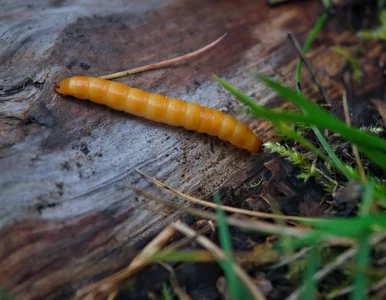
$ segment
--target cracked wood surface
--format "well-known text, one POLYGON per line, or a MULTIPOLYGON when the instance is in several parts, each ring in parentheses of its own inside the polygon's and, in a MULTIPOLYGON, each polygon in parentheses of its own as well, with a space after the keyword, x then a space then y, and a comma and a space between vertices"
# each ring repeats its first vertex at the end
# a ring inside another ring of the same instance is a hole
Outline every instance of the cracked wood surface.
MULTIPOLYGON (((99 76, 177 56, 198 48, 229 32, 228 36, 212 50, 179 65, 122 78, 117 81, 149 91, 198 103, 230 113, 247 122, 266 142, 274 134, 271 125, 240 114, 241 105, 212 79, 212 75, 217 74, 225 78, 262 104, 272 106, 280 103, 280 99, 252 77, 251 72, 261 72, 293 86, 297 56, 286 39, 286 32, 291 30, 302 43, 321 10, 319 1, 300 1, 271 9, 263 1, 169 0, 102 1, 98 0, 70 1, 19 1, 5 1, 0 14, 0 262, 0 286, 24 299, 62 299, 71 297, 77 289, 126 266, 136 251, 178 214, 139 197, 124 185, 132 184, 155 193, 161 193, 132 170, 136 167, 181 191, 204 198, 223 186, 237 187, 246 180, 260 176, 265 158, 260 154, 253 155, 212 137, 152 122, 85 101, 63 97, 53 92, 54 83, 68 76, 79 75, 99 76)), ((328 48, 344 40, 349 50, 360 45, 353 32, 340 30, 339 24, 331 23, 320 37, 309 55, 332 99, 339 97, 341 86, 330 76, 345 62, 328 48)), ((365 95, 381 89, 382 79, 373 79, 363 84, 361 91, 365 95)), ((317 89, 305 75, 304 88, 307 95, 318 99, 317 89)), ((366 51, 375 58, 382 49, 369 43, 366 51)), ((371 63, 368 72, 378 72, 371 63)), ((164 199, 175 199, 162 192, 164 199)))

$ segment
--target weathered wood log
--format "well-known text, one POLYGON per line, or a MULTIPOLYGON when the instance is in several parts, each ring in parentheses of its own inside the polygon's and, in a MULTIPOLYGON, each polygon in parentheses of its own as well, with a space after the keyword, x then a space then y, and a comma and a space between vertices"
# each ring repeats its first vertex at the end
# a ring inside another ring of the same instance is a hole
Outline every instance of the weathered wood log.
MULTIPOLYGON (((155 0, 108 1, 92 0, 71 2, 63 1, 20 1, 5 1, 0 14, 0 287, 24 299, 69 299, 78 288, 114 272, 128 264, 136 249, 140 249, 148 239, 179 214, 147 201, 125 187, 129 183, 148 190, 152 187, 132 169, 137 167, 171 186, 189 194, 205 198, 224 185, 236 187, 262 172, 264 157, 260 154, 253 155, 212 137, 152 122, 87 102, 63 97, 53 92, 54 83, 68 76, 79 75, 99 76, 177 56, 198 48, 229 32, 227 38, 207 53, 176 66, 118 79, 123 83, 153 92, 192 101, 236 115, 241 105, 212 79, 212 75, 217 73, 263 104, 276 105, 281 101, 273 92, 254 79, 250 72, 261 72, 293 86, 297 56, 286 39, 287 30, 293 32, 300 41, 304 40, 321 10, 319 1, 302 1, 268 9, 264 1, 246 0, 239 1, 155 0)), ((332 99, 340 95, 340 85, 330 77, 345 61, 327 48, 344 40, 347 46, 354 48, 360 44, 352 31, 342 31, 335 21, 328 26, 310 53, 310 57, 332 99)), ((247 121, 266 141, 272 137, 272 127, 268 122, 254 121, 246 115, 238 115, 239 119, 247 121)), ((383 82, 380 75, 365 82, 360 90, 366 93, 378 90, 383 82)), ((318 98, 317 89, 305 75, 304 90, 309 97, 318 98)), ((369 43, 366 51, 375 58, 381 49, 369 43)), ((369 72, 375 73, 379 70, 371 64, 369 72)), ((164 194, 165 199, 174 199, 164 194)))

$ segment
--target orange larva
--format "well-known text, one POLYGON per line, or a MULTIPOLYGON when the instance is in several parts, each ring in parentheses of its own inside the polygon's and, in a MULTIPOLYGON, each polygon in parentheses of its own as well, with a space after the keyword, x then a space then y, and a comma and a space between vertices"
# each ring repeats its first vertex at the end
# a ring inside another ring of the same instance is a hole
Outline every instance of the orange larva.
POLYGON ((245 124, 237 120, 233 117, 216 110, 201 106, 195 103, 189 103, 179 99, 173 98, 168 98, 158 94, 154 94, 116 82, 114 82, 104 79, 85 76, 74 76, 76 77, 66 78, 57 85, 56 90, 59 94, 72 96, 81 99, 86 99, 96 103, 106 105, 116 110, 124 111, 128 113, 155 121, 164 123, 175 126, 181 126, 187 129, 218 137, 240 148, 255 152, 259 150, 262 142, 245 124))

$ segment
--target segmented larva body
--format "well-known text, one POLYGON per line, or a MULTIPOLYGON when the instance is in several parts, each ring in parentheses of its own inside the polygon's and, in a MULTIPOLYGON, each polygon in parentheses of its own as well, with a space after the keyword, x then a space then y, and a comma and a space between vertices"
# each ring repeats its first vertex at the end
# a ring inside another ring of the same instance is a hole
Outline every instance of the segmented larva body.
POLYGON ((151 93, 119 83, 99 78, 84 76, 74 76, 76 77, 66 78, 57 85, 56 90, 59 94, 72 96, 81 99, 86 99, 99 104, 105 105, 115 110, 124 111, 128 113, 155 121, 165 123, 174 126, 181 126, 187 129, 218 137, 240 148, 255 152, 259 150, 262 142, 244 123, 240 122, 233 117, 222 112, 201 106, 195 103, 189 103, 179 99, 166 97, 158 94, 151 93))

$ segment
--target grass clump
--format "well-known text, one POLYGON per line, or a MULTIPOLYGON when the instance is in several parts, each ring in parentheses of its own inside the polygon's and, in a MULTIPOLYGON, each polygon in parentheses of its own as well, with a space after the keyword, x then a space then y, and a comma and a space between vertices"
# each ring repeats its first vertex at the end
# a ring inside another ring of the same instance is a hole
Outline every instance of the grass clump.
MULTIPOLYGON (((312 227, 314 230, 304 237, 288 239, 277 245, 283 250, 290 245, 293 250, 308 246, 312 247, 307 257, 307 263, 304 275, 304 286, 293 294, 300 295, 302 299, 313 299, 317 284, 314 277, 320 266, 319 256, 320 248, 324 246, 322 239, 328 236, 337 236, 351 239, 358 247, 355 263, 356 269, 352 278, 353 285, 350 298, 355 300, 366 299, 369 280, 368 275, 368 269, 371 261, 370 254, 371 249, 370 238, 375 235, 386 231, 386 214, 382 209, 375 212, 373 208, 375 203, 386 203, 386 188, 379 179, 371 174, 361 177, 357 169, 343 162, 334 152, 329 144, 321 133, 319 128, 327 129, 358 148, 362 156, 386 172, 386 142, 377 136, 383 131, 375 128, 354 128, 333 116, 327 111, 303 96, 300 81, 301 77, 302 61, 300 61, 296 73, 296 79, 297 83, 295 91, 261 74, 256 74, 255 77, 284 98, 299 107, 303 114, 291 111, 279 111, 262 107, 231 84, 215 75, 215 79, 227 90, 250 108, 252 114, 256 117, 270 120, 286 138, 295 140, 313 153, 319 159, 323 160, 337 172, 344 176, 347 181, 357 180, 362 187, 363 192, 358 216, 350 218, 335 218, 300 221, 303 225, 312 227), (299 125, 312 128, 321 145, 321 149, 315 146, 290 125, 299 125)), ((265 147, 281 156, 300 168, 301 172, 298 176, 306 180, 314 176, 330 193, 336 189, 321 172, 316 172, 313 163, 306 159, 302 153, 279 144, 266 143, 265 147)), ((370 31, 363 31, 358 36, 386 40, 386 11, 382 11, 380 15, 382 24, 380 28, 370 31)), ((362 75, 358 61, 341 48, 333 47, 334 51, 346 57, 353 70, 355 81, 360 82, 362 75)), ((329 16, 325 12, 319 19, 310 34, 302 51, 307 52, 329 16)))

